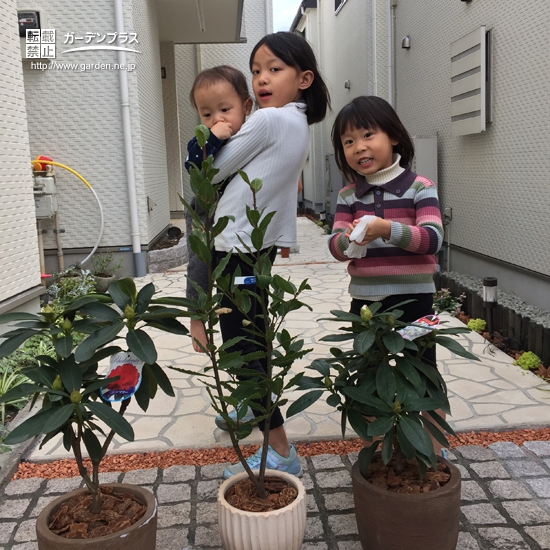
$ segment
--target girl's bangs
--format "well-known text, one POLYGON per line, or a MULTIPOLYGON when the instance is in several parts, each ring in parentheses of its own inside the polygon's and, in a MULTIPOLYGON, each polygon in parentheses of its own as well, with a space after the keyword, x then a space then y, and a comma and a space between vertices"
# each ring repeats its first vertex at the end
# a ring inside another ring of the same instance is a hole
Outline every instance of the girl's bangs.
POLYGON ((370 110, 363 109, 353 104, 349 104, 340 113, 341 117, 338 124, 339 136, 343 135, 348 129, 358 129, 375 130, 379 129, 379 125, 376 119, 372 115, 370 110))

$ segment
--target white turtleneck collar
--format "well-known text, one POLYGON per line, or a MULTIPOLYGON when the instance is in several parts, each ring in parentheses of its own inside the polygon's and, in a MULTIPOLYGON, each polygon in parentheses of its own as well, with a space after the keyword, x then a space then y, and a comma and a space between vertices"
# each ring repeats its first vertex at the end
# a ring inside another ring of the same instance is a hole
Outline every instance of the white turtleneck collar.
POLYGON ((393 163, 390 167, 380 170, 374 174, 365 176, 366 181, 370 184, 375 186, 379 186, 387 183, 393 180, 403 173, 406 170, 400 164, 401 156, 398 154, 393 154, 392 161, 393 159, 393 163))

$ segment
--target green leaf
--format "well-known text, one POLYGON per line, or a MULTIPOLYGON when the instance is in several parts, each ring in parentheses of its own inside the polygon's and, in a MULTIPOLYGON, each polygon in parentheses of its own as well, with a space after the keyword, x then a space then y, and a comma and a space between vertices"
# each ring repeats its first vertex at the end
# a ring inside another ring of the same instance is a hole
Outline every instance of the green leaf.
POLYGON ((68 334, 58 339, 55 342, 55 349, 58 355, 62 358, 68 357, 71 353, 73 346, 73 340, 72 335, 68 334))
POLYGON ((360 469, 361 475, 366 479, 368 476, 368 469, 373 457, 377 450, 380 443, 380 441, 375 441, 368 447, 364 447, 360 452, 358 458, 360 469))
POLYGON ((326 400, 327 404, 332 407, 335 408, 342 404, 342 402, 341 398, 339 394, 335 393, 336 394, 331 394, 326 400))
POLYGON ((50 388, 54 381, 57 374, 55 370, 47 366, 43 365, 39 367, 33 367, 26 369, 22 369, 21 373, 34 382, 43 385, 50 388))
POLYGON ((393 434, 395 433, 391 430, 385 434, 382 444, 382 448, 381 457, 384 463, 384 464, 388 464, 392 457, 393 453, 393 434))
POLYGON ((131 302, 131 298, 126 294, 123 291, 120 287, 117 281, 114 281, 109 287, 107 292, 112 298, 114 302, 118 307, 122 311, 124 311, 126 305, 131 302))
POLYGON ((219 262, 212 274, 212 276, 213 280, 217 280, 221 275, 225 269, 228 263, 232 256, 232 254, 231 253, 227 253, 219 262))
POLYGON ((469 352, 459 343, 455 340, 449 337, 443 336, 435 336, 435 342, 440 345, 448 349, 455 354, 465 358, 473 360, 480 361, 479 357, 469 352))
POLYGON ((296 292, 296 288, 292 282, 283 278, 279 275, 275 274, 273 277, 273 284, 275 288, 279 288, 285 292, 285 293, 294 295, 296 292))
POLYGON ((369 350, 372 346, 375 340, 376 335, 374 331, 366 331, 361 333, 355 337, 353 345, 353 349, 358 353, 362 355, 369 350))
POLYGON ((142 371, 142 380, 140 385, 134 395, 137 403, 142 410, 146 412, 148 408, 150 402, 149 391, 149 381, 150 377, 149 372, 145 367, 142 371))
POLYGON ((8 445, 14 445, 28 440, 36 436, 43 431, 43 427, 52 413, 50 409, 42 409, 33 416, 12 430, 4 440, 4 443, 8 445))
POLYGON ((137 291, 136 286, 133 279, 128 277, 129 278, 124 278, 114 282, 111 284, 117 285, 120 290, 134 302, 137 296, 137 291))
POLYGON ((141 360, 150 365, 156 362, 157 358, 157 352, 152 339, 147 333, 139 329, 127 332, 126 341, 130 350, 141 360))
POLYGON ((191 234, 189 237, 189 245, 191 249, 195 254, 200 261, 204 263, 208 264, 212 261, 212 257, 211 252, 203 241, 195 234, 191 234))
POLYGON ((167 332, 174 334, 181 335, 186 335, 190 333, 186 326, 176 319, 167 317, 163 319, 157 319, 153 322, 149 321, 148 326, 167 332))
POLYGON ((392 431, 394 426, 395 426, 396 420, 395 416, 389 416, 385 417, 378 417, 368 425, 368 434, 371 436, 381 436, 386 434, 392 431))
POLYGON ((354 431, 357 433, 360 438, 366 441, 372 441, 372 437, 370 435, 368 431, 368 423, 364 416, 358 412, 352 409, 348 408, 347 413, 349 422, 354 431))
POLYGON ((119 379, 119 375, 114 377, 106 378, 92 382, 86 388, 82 393, 82 397, 93 392, 119 379))
POLYGON ((412 460, 415 456, 415 447, 411 443, 406 437, 403 432, 401 425, 399 422, 396 429, 396 434, 400 449, 408 460, 412 460))
POLYGON ((361 319, 360 316, 347 312, 339 310, 331 310, 330 313, 336 318, 329 318, 325 320, 338 321, 342 322, 342 321, 354 323, 361 323, 361 319))
POLYGON ((286 417, 287 419, 301 412, 306 409, 318 400, 324 392, 324 390, 315 390, 310 392, 299 397, 295 402, 291 404, 287 411, 286 417))
POLYGON ((429 457, 434 453, 434 450, 432 442, 428 434, 421 425, 410 418, 405 416, 401 416, 399 424, 402 430, 404 436, 405 436, 412 446, 423 454, 429 457))
POLYGON ((443 432, 439 429, 429 420, 423 415, 423 423, 426 428, 437 441, 444 447, 449 447, 449 443, 443 432))
POLYGON ((320 339, 322 341, 337 342, 349 340, 355 338, 355 335, 351 332, 347 333, 341 334, 330 334, 325 336, 320 339))
POLYGON ((98 301, 96 297, 88 295, 84 295, 86 296, 81 296, 77 298, 64 307, 64 314, 71 311, 75 311, 88 304, 93 303, 97 303, 98 301))
POLYGON ((10 323, 16 321, 23 321, 28 320, 41 321, 42 317, 37 315, 23 312, 11 312, 0 315, 0 324, 10 323))
POLYGON ((85 428, 83 434, 83 441, 87 450, 92 463, 96 464, 100 463, 103 457, 102 447, 97 437, 91 429, 85 428))
POLYGON ((124 327, 124 323, 121 321, 117 321, 112 324, 101 328, 90 335, 76 348, 75 355, 75 359, 79 362, 87 361, 89 359, 93 356, 98 348, 112 341, 124 327))
POLYGON ((249 222, 252 227, 256 227, 260 219, 261 213, 257 210, 255 210, 251 208, 247 205, 246 210, 246 214, 249 222))
POLYGON ((28 329, 20 329, 20 332, 15 336, 10 337, 1 344, 0 345, 0 359, 1 359, 10 355, 24 342, 39 332, 34 330, 28 329))
POLYGON ((119 313, 109 305, 98 302, 93 302, 88 304, 87 304, 80 308, 80 313, 84 314, 99 320, 109 321, 120 318, 119 313))
POLYGON ((93 402, 87 402, 84 406, 88 409, 118 435, 129 441, 134 441, 134 433, 133 429, 126 419, 107 405, 99 402, 91 403, 93 402))
POLYGON ((156 362, 147 366, 150 370, 152 375, 161 389, 162 389, 164 393, 173 398, 175 395, 172 385, 168 377, 164 371, 156 362))
POLYGON ((210 134, 210 130, 205 126, 201 124, 195 127, 195 136, 196 136, 199 147, 204 149, 206 145, 206 143, 209 138, 210 134))
POLYGON ((322 359, 315 359, 311 364, 308 368, 309 368, 318 372, 323 376, 330 376, 331 364, 326 361, 322 359))
POLYGON ((384 412, 391 412, 391 406, 390 406, 379 398, 366 394, 362 388, 349 386, 342 389, 343 393, 354 400, 384 412))
POLYGON ((405 412, 406 411, 414 411, 419 412, 439 409, 446 404, 442 402, 438 399, 429 397, 431 398, 422 398, 416 399, 411 402, 401 409, 405 412))
POLYGON ((414 387, 419 388, 421 385, 421 380, 419 375, 416 369, 408 362, 407 358, 401 357, 396 357, 396 366, 397 370, 403 374, 408 381, 412 383, 414 387))
POLYGON ((75 365, 74 361, 67 360, 62 363, 59 370, 62 381, 65 388, 69 394, 74 390, 80 391, 82 383, 82 373, 79 366, 75 365))
POLYGON ((394 331, 392 331, 387 333, 382 336, 382 340, 384 344, 390 353, 396 354, 402 351, 404 347, 404 341, 401 335, 394 331))
POLYGON ((376 374, 376 389, 379 397, 386 403, 391 406, 394 402, 396 390, 396 382, 392 367, 386 362, 381 362, 378 366, 376 374))
POLYGON ((50 414, 47 420, 44 424, 42 431, 46 434, 56 430, 66 423, 69 418, 71 417, 74 412, 75 406, 71 403, 60 407, 50 408, 50 414))
POLYGON ((437 412, 433 411, 427 411, 427 414, 429 414, 445 431, 454 436, 456 436, 455 432, 452 428, 437 412))

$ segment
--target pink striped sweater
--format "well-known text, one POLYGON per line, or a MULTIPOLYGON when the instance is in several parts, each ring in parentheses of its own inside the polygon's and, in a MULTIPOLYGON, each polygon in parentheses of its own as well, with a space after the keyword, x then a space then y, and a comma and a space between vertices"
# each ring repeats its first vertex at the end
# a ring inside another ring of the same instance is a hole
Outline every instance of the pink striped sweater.
POLYGON ((437 263, 435 255, 440 249, 443 239, 443 229, 436 188, 433 182, 407 169, 390 181, 381 185, 369 184, 362 175, 339 192, 333 228, 333 234, 329 240, 329 247, 333 256, 340 261, 349 261, 348 270, 351 277, 349 292, 354 299, 378 299, 388 295, 427 293, 435 292, 433 277, 437 263), (349 260, 344 253, 350 243, 343 234, 350 223, 366 214, 375 215, 391 221, 391 235, 389 241, 379 238, 368 244, 366 257, 349 260))

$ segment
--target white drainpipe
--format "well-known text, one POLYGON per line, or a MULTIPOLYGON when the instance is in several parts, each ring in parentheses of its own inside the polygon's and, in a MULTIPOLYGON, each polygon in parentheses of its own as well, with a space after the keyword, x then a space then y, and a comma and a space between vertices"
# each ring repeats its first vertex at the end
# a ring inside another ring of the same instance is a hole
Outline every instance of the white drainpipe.
POLYGON ((372 24, 372 95, 377 96, 377 30, 377 8, 376 6, 377 0, 372 0, 371 18, 372 24))
POLYGON ((397 0, 388 0, 388 102, 395 108, 396 100, 395 67, 395 53, 394 49, 395 37, 395 9, 397 5, 397 0))
MULTIPOLYGON (((128 72, 120 68, 119 72, 121 108, 123 128, 123 135, 127 181, 128 199, 130 218, 132 248, 134 261, 135 276, 140 277, 146 275, 147 271, 146 266, 146 253, 141 251, 138 211, 137 196, 134 166, 134 157, 132 141, 132 134, 128 85, 128 72)), ((123 0, 114 0, 116 30, 119 36, 124 33, 123 4, 123 0)), ((121 67, 127 64, 125 51, 118 50, 118 62, 121 67)))

